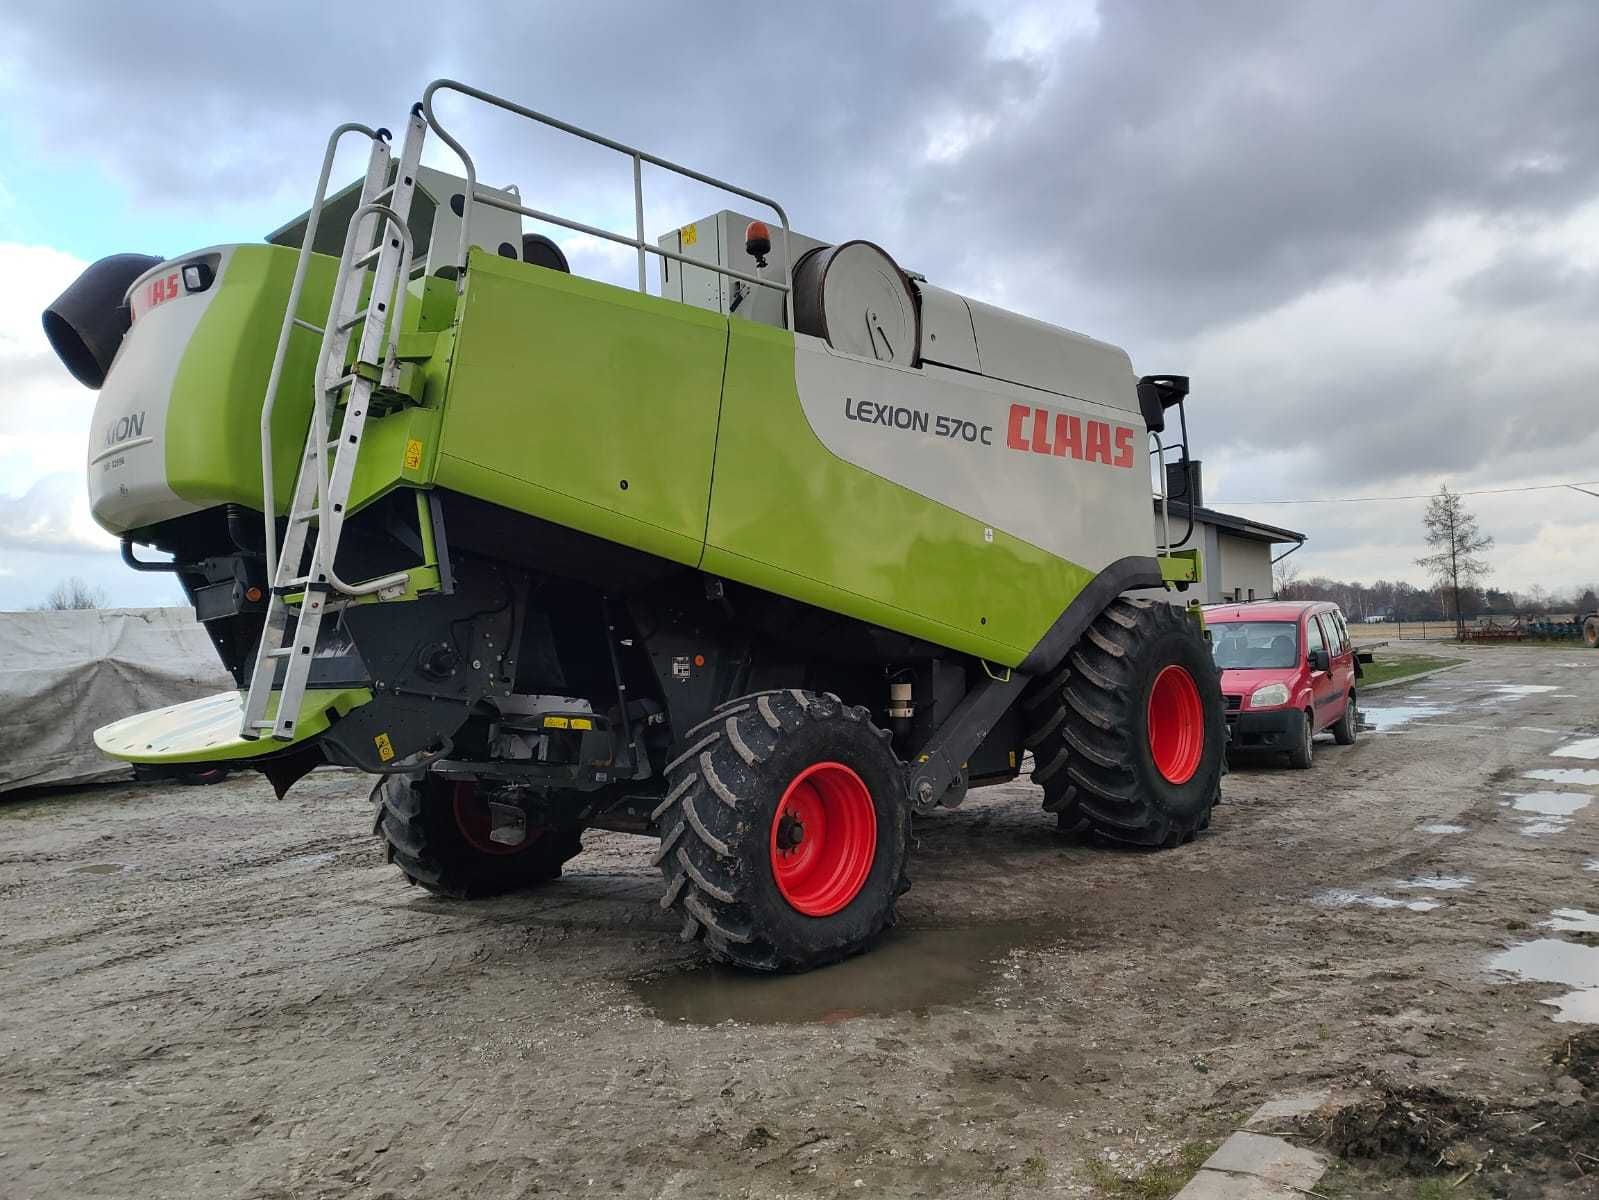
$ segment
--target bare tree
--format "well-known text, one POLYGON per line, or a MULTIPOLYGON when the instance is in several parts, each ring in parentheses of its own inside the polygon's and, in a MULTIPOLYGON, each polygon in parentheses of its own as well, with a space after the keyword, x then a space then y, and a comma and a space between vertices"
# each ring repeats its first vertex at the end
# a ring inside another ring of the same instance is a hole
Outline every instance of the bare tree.
POLYGON ((1416 559, 1416 564, 1429 572, 1436 584, 1447 611, 1452 608, 1457 630, 1457 638, 1464 639, 1464 619, 1461 604, 1463 592, 1470 593, 1490 570, 1488 563, 1480 555, 1494 545, 1494 537, 1480 532, 1475 516, 1465 509, 1461 497, 1444 486, 1432 499, 1423 518, 1427 543, 1434 553, 1416 559))
POLYGON ((1286 556, 1275 564, 1273 571, 1274 577, 1274 592, 1277 599, 1292 599, 1295 587, 1301 572, 1299 564, 1290 561, 1286 556))
POLYGON ((57 583, 41 605, 36 606, 36 611, 65 610, 87 610, 102 607, 105 601, 103 589, 92 587, 79 577, 74 576, 57 583))

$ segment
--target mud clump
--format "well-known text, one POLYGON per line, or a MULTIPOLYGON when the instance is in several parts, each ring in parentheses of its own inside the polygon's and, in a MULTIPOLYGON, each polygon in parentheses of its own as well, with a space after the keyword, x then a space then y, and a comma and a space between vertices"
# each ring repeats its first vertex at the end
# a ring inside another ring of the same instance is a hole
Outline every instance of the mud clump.
POLYGON ((1300 1118, 1299 1127, 1317 1146, 1345 1160, 1411 1176, 1466 1171, 1479 1172, 1484 1184, 1491 1180, 1599 1180, 1599 1033, 1598 1029, 1562 1039, 1548 1049, 1541 1062, 1549 1076, 1547 1091, 1516 1105, 1449 1093, 1435 1086, 1380 1076, 1362 1081, 1350 1102, 1300 1118))

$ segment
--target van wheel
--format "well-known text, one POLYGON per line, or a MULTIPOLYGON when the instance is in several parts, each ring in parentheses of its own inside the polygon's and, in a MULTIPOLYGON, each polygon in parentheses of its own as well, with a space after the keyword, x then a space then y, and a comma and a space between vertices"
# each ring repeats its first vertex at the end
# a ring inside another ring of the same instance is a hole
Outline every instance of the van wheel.
POLYGON ((1344 746, 1353 745, 1357 740, 1360 722, 1356 695, 1352 690, 1348 695, 1344 712, 1332 730, 1336 743, 1344 746))
POLYGON ((708 720, 689 730, 677 755, 666 769, 667 793, 654 815, 662 838, 655 859, 666 880, 661 906, 681 918, 683 941, 701 941, 715 958, 759 971, 800 971, 835 961, 864 950, 895 920, 895 901, 907 886, 905 869, 909 848, 909 816, 898 759, 865 708, 846 705, 835 696, 792 689, 744 696, 719 706, 708 720))
POLYGON ((1110 840, 1157 847, 1179 846, 1207 826, 1222 772, 1226 730, 1219 671, 1206 641, 1192 620, 1169 604, 1121 598, 1097 618, 1053 675, 1038 681, 1023 702, 1035 764, 1032 778, 1044 789, 1044 809, 1056 813, 1062 831, 1089 829, 1110 840))
POLYGON ((1310 769, 1313 761, 1313 748, 1314 728, 1312 714, 1306 710, 1301 716, 1300 728, 1296 746, 1288 751, 1288 764, 1295 769, 1310 769))

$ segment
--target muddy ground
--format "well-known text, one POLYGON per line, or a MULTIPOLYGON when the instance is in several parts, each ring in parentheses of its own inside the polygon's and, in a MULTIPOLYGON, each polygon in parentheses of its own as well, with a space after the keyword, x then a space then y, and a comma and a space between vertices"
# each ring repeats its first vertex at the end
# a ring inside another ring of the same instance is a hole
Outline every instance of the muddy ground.
POLYGON ((1299 1135, 1355 1157, 1327 1181, 1328 1194, 1415 1196, 1419 1176, 1476 1172, 1448 1195, 1599 1196, 1599 1078, 1593 1038, 1599 1016, 1599 937, 1574 910, 1599 911, 1599 773, 1534 780, 1528 770, 1597 771, 1599 760, 1551 754, 1599 731, 1599 655, 1574 650, 1496 647, 1470 651, 1467 666, 1367 698, 1377 730, 1349 749, 1321 740, 1309 773, 1266 760, 1238 765, 1210 831, 1183 849, 1150 855, 1070 842, 1056 835, 1027 783, 979 792, 963 808, 922 821, 900 928, 875 954, 804 978, 759 980, 702 968, 659 907, 647 841, 595 832, 562 880, 539 892, 476 904, 445 903, 404 885, 372 842, 366 784, 354 774, 317 775, 280 802, 252 778, 201 788, 130 785, 0 802, 0 1194, 7 1197, 610 1196, 1149 1196, 1116 1180, 1202 1153, 1264 1100, 1331 1084, 1366 1098, 1347 1119, 1299 1135), (1519 982, 1490 968, 1493 955, 1544 939, 1512 960, 1565 982, 1519 982))

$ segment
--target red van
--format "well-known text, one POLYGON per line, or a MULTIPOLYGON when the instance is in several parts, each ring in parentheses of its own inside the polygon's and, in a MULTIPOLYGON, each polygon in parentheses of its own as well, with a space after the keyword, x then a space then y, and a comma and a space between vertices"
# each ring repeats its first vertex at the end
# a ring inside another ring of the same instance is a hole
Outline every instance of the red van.
POLYGON ((1335 603, 1270 601, 1210 606, 1204 612, 1216 663, 1222 670, 1222 684, 1231 736, 1230 750, 1279 750, 1287 753, 1290 765, 1302 769, 1312 765, 1314 735, 1329 729, 1340 746, 1354 744, 1360 727, 1356 691, 1358 667, 1344 618, 1335 603))

